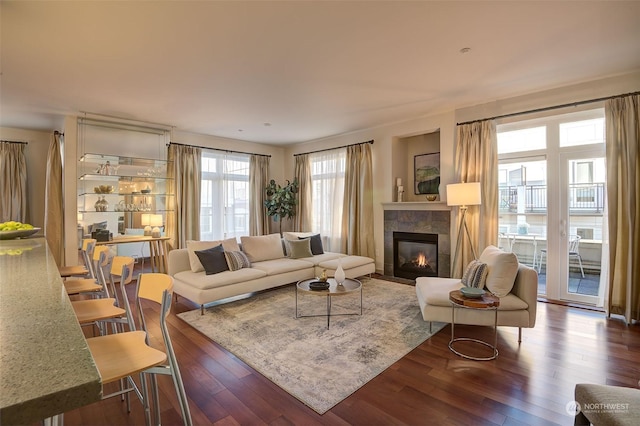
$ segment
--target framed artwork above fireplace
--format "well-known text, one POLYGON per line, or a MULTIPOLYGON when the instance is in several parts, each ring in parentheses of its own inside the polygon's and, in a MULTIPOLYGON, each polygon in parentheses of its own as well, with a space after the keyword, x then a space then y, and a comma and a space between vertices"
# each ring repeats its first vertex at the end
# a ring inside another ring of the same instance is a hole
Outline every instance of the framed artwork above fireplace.
POLYGON ((440 177, 440 153, 423 154, 414 156, 414 187, 416 195, 430 194, 437 195, 439 194, 440 177))

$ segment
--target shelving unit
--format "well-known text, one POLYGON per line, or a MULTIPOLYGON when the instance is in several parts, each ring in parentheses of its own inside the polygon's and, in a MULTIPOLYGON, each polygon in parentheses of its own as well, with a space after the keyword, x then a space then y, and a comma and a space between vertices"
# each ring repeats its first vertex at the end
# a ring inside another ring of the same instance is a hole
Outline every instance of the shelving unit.
POLYGON ((170 162, 165 160, 87 153, 86 153, 79 159, 78 170, 78 213, 82 214, 86 222, 100 222, 105 220, 109 223, 117 222, 117 233, 124 234, 126 228, 142 228, 141 217, 143 213, 163 214, 173 209, 173 194, 168 193, 172 178, 167 177, 167 172, 170 162), (101 208, 95 204, 103 198, 109 205, 105 208, 101 208))

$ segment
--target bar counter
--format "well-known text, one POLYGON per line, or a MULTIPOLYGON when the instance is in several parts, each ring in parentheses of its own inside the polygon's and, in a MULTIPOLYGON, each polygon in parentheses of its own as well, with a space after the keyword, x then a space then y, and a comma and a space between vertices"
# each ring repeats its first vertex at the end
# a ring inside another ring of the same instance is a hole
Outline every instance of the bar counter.
POLYGON ((0 423, 8 425, 32 423, 101 400, 101 380, 80 326, 77 321, 53 257, 44 238, 30 238, 19 240, 0 240, 0 423))

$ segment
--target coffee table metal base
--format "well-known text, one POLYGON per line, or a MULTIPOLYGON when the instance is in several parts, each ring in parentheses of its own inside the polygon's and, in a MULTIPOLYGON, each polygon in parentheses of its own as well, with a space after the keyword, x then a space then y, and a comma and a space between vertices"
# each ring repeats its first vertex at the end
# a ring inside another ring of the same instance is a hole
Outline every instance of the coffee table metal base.
POLYGON ((327 329, 330 329, 330 318, 333 316, 345 316, 362 315, 362 285, 358 280, 350 279, 346 279, 343 285, 338 285, 333 279, 329 279, 330 285, 330 290, 313 291, 308 289, 308 283, 315 280, 311 279, 298 282, 295 287, 295 318, 326 317, 327 319, 327 329), (302 315, 299 314, 298 303, 298 292, 301 291, 308 292, 320 296, 326 296, 326 314, 302 315), (332 305, 332 297, 348 294, 359 290, 360 294, 360 311, 351 313, 332 313, 331 307, 332 305))

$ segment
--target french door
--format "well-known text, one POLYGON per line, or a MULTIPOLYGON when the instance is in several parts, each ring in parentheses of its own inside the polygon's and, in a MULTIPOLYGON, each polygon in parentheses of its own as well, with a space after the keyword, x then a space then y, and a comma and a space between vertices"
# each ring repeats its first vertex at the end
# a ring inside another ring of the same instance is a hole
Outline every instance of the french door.
POLYGON ((602 287, 600 282, 602 266, 603 252, 607 245, 605 218, 606 194, 604 148, 604 124, 603 109, 597 109, 498 125, 499 176, 499 246, 517 255, 520 262, 534 267, 539 273, 539 294, 553 300, 563 300, 585 304, 597 304, 602 287))

